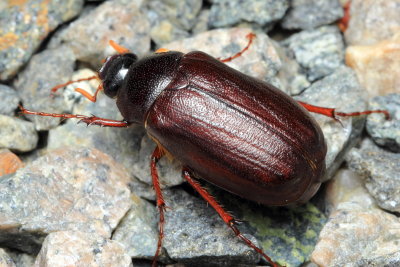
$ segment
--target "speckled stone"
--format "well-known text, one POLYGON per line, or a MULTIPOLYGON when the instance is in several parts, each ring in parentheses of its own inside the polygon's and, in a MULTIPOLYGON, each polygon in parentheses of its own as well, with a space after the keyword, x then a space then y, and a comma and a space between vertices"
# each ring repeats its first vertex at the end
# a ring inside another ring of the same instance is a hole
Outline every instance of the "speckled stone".
MULTIPOLYGON (((275 261, 284 266, 299 266, 308 261, 311 253, 317 241, 319 233, 326 221, 326 216, 311 203, 296 207, 266 207, 253 202, 247 201, 208 184, 207 188, 223 207, 228 210, 238 219, 244 221, 240 226, 246 226, 257 239, 264 252, 275 261)), ((261 258, 265 265, 265 260, 261 258)))
POLYGON ((348 28, 345 33, 346 43, 350 45, 371 45, 383 40, 391 38, 392 36, 400 31, 400 6, 398 0, 351 0, 350 13, 351 14, 348 28))
POLYGON ((278 1, 270 0, 255 0, 251 1, 231 0, 215 0, 211 7, 209 21, 209 25, 212 27, 223 27, 235 25, 243 21, 255 23, 265 26, 277 21, 283 17, 289 5, 289 1, 287 0, 278 1))
POLYGON ((54 30, 58 25, 71 19, 79 14, 82 9, 84 0, 56 0, 52 1, 46 0, 32 0, 30 1, 2 1, 0 4, 0 80, 6 80, 12 78, 17 72, 19 68, 29 60, 33 53, 50 32, 54 30))
MULTIPOLYGON (((231 28, 227 29, 221 29, 213 30, 201 33, 193 37, 167 44, 163 47, 173 50, 180 51, 186 53, 192 51, 202 51, 216 58, 226 58, 231 56, 242 50, 248 43, 246 35, 253 31, 248 28, 231 28)), ((277 52, 272 42, 266 34, 258 33, 249 49, 239 57, 226 63, 231 67, 251 76, 267 81, 281 88, 278 78, 275 77, 281 66, 281 61, 277 52)))
POLYGON ((147 259, 152 260, 156 251, 158 239, 158 216, 156 207, 148 202, 135 197, 134 196, 132 205, 129 211, 120 223, 113 234, 112 239, 121 243, 125 248, 127 254, 134 259, 147 259))
MULTIPOLYGON (((50 98, 51 88, 57 85, 69 81, 72 75, 75 62, 75 58, 71 50, 64 46, 56 49, 49 49, 37 54, 33 56, 26 68, 19 74, 18 79, 14 82, 14 86, 18 92, 22 100, 24 107, 31 110, 45 112, 56 113, 71 112, 71 107, 64 102, 62 98, 50 98)), ((34 122, 36 130, 40 131, 50 129, 58 125, 61 119, 57 118, 45 117, 26 115, 28 119, 34 122)))
POLYGON ((281 24, 283 28, 288 29, 307 29, 305 30, 316 28, 320 26, 327 25, 332 23, 344 16, 343 10, 338 0, 294 0, 290 2, 290 7, 287 13, 283 19, 281 24))
POLYGON ((45 240, 42 248, 34 264, 35 267, 48 266, 56 267, 73 266, 104 267, 118 266, 119 267, 132 267, 132 260, 126 253, 122 245, 116 241, 107 239, 99 235, 76 231, 60 231, 58 232, 50 233, 45 240))
POLYGON ((283 45, 289 48, 300 65, 303 67, 309 81, 314 81, 332 73, 337 68, 343 64, 344 60, 344 45, 341 33, 336 26, 324 26, 313 30, 302 31, 293 35, 282 42, 283 45))
POLYGON ((330 181, 327 190, 327 198, 329 203, 333 204, 332 211, 326 224, 320 234, 318 242, 311 256, 311 260, 319 266, 355 266, 398 266, 400 262, 399 244, 400 240, 400 219, 394 215, 385 212, 377 208, 375 202, 362 186, 361 179, 356 175, 348 171, 342 171, 334 179, 330 181))
POLYGON ((0 84, 0 100, 1 98, 0 105, 0 114, 9 116, 13 116, 15 112, 18 108, 18 105, 20 101, 20 99, 16 91, 12 88, 8 86, 0 84))
POLYGON ((388 39, 371 45, 356 45, 347 47, 345 56, 347 65, 351 67, 356 71, 359 81, 366 89, 370 96, 384 95, 391 93, 400 93, 400 29, 399 32, 388 39))
POLYGON ((13 260, 16 266, 17 267, 32 267, 34 264, 36 257, 36 255, 32 255, 20 252, 21 251, 15 250, 11 250, 7 249, 7 252, 13 260))
MULTIPOLYGON (((359 83, 354 71, 350 68, 345 66, 341 66, 332 74, 314 83, 306 91, 295 99, 317 106, 335 108, 340 112, 348 112, 361 111, 366 109, 366 99, 364 90, 359 83)), ((340 117, 341 124, 329 117, 312 113, 313 117, 316 119, 322 130, 326 141, 328 150, 326 158, 327 171, 323 180, 325 181, 331 178, 343 161, 345 155, 355 144, 362 131, 364 125, 365 117, 340 117)))
POLYGON ((33 150, 36 146, 38 141, 38 135, 34 128, 34 124, 30 122, 20 119, 3 115, 0 115, 0 148, 6 148, 18 152, 25 152, 33 150))
POLYGON ((146 13, 151 25, 151 32, 150 32, 152 40, 159 46, 172 41, 182 39, 189 36, 189 32, 192 28, 197 20, 197 16, 202 6, 202 1, 194 0, 176 1, 166 1, 153 0, 147 1, 146 8, 146 13))
POLYGON ((0 231, 0 245, 12 248, 29 253, 37 253, 44 238, 49 233, 61 230, 77 230, 92 234, 97 234, 104 237, 110 237, 111 233, 128 210, 131 203, 129 190, 127 186, 129 179, 123 167, 115 162, 108 156, 95 149, 81 148, 62 148, 40 158, 18 171, 13 175, 4 176, 0 181, 0 228, 4 230, 0 231))
POLYGON ((81 61, 86 62, 97 68, 101 66, 101 60, 112 54, 116 53, 113 48, 109 46, 109 40, 112 40, 141 56, 148 52, 150 48, 149 23, 146 17, 140 10, 137 1, 130 1, 125 3, 121 3, 117 1, 106 1, 92 10, 84 14, 55 36, 51 41, 49 46, 53 48, 63 44, 72 50, 76 58, 81 61))
POLYGON ((395 94, 390 94, 383 96, 379 96, 374 98, 370 100, 369 105, 369 109, 376 110, 388 110, 391 116, 390 120, 385 119, 384 115, 380 114, 372 114, 368 117, 366 127, 368 133, 373 139, 375 143, 379 145, 384 147, 389 150, 396 153, 400 153, 400 93, 395 94))
MULTIPOLYGON (((202 200, 189 195, 185 192, 181 190, 164 190, 166 205, 171 208, 165 212, 165 230, 164 247, 172 260, 191 266, 195 264, 199 266, 229 266, 241 264, 256 264, 259 260, 259 255, 253 250, 235 236, 233 232, 221 219, 215 211, 202 200)), ((258 244, 254 237, 248 234, 248 231, 243 231, 246 237, 256 244, 258 244)))
POLYGON ((400 154, 388 152, 375 146, 372 142, 365 141, 360 149, 353 148, 347 156, 346 159, 350 168, 360 174, 363 178, 365 182, 365 185, 369 192, 376 200, 379 206, 384 209, 395 212, 400 212, 400 154))
POLYGON ((17 267, 14 262, 13 260, 4 249, 0 248, 0 266, 3 267, 17 267))

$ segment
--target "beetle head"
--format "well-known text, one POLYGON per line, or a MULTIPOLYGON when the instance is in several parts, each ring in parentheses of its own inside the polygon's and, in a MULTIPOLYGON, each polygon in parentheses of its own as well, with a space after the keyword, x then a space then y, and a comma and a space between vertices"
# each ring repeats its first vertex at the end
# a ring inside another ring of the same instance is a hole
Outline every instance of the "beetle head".
POLYGON ((102 81, 104 92, 108 97, 114 98, 117 94, 123 83, 125 77, 128 72, 129 68, 133 63, 137 61, 138 57, 132 53, 126 53, 122 54, 114 55, 108 57, 98 73, 99 77, 102 81))

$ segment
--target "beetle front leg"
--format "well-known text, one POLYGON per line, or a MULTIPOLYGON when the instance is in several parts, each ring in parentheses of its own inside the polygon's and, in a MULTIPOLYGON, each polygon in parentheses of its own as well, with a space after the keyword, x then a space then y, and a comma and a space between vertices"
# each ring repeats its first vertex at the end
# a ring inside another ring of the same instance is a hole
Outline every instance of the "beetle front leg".
POLYGON ((253 249, 263 257, 274 267, 281 267, 278 263, 273 262, 271 258, 264 253, 262 249, 258 247, 241 233, 239 229, 236 226, 237 220, 226 211, 222 207, 215 199, 212 195, 207 192, 200 184, 191 177, 189 170, 184 168, 182 172, 184 177, 189 183, 203 198, 205 200, 216 210, 219 215, 228 226, 232 229, 236 236, 246 243, 250 247, 253 249))
POLYGON ((163 156, 165 154, 163 150, 157 146, 154 151, 151 157, 151 173, 153 185, 154 189, 156 193, 156 199, 157 207, 159 211, 159 235, 156 253, 153 259, 153 267, 157 266, 157 259, 160 253, 162 245, 162 240, 164 236, 164 222, 165 224, 164 214, 166 207, 160 185, 159 180, 156 164, 163 156))
POLYGON ((329 108, 316 106, 300 101, 296 101, 305 108, 310 112, 311 112, 327 116, 334 119, 334 120, 338 120, 337 116, 344 117, 348 117, 355 116, 366 115, 374 113, 381 113, 385 115, 386 119, 390 119, 390 115, 388 111, 386 110, 369 110, 358 112, 345 113, 341 112, 335 112, 337 111, 333 108, 329 108))

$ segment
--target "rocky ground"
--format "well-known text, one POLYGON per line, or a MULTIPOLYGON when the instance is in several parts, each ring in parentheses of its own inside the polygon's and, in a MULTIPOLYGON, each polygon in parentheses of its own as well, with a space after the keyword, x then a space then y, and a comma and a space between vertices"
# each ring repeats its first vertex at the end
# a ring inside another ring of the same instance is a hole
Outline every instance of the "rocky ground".
MULTIPOLYGON (((244 221, 239 227, 247 237, 260 245, 273 260, 287 266, 400 266, 400 21, 400 0, 351 0, 350 6, 346 0, 257 0, 251 1, 229 0, 186 0, 182 1, 136 0, 87 1, 79 0, 41 0, 23 1, 7 0, 0 3, 0 266, 150 266, 157 244, 157 214, 151 182, 149 158, 155 146, 140 125, 124 129, 88 127, 73 120, 19 115, 18 103, 31 110, 59 113, 91 114, 112 119, 122 119, 113 100, 100 93, 97 103, 91 103, 73 90, 78 87, 93 91, 98 87, 95 80, 73 84, 50 98, 50 88, 64 82, 95 75, 103 59, 115 52, 107 43, 112 39, 142 57, 160 47, 181 51, 200 50, 223 59, 237 52, 247 44, 246 34, 252 32, 258 35, 251 47, 240 57, 226 64, 245 73, 273 84, 296 99, 319 106, 334 107, 343 113, 369 109, 387 109, 392 119, 387 121, 382 114, 341 119, 341 123, 319 115, 313 115, 323 130, 328 145, 326 181, 316 196, 303 206, 276 208, 265 207, 239 198, 207 184, 203 184, 233 214, 244 221)), ((184 264, 188 266, 244 266, 267 265, 254 251, 238 240, 212 209, 181 178, 179 163, 165 158, 160 161, 159 168, 167 206, 164 243, 160 261, 165 264, 184 264)))

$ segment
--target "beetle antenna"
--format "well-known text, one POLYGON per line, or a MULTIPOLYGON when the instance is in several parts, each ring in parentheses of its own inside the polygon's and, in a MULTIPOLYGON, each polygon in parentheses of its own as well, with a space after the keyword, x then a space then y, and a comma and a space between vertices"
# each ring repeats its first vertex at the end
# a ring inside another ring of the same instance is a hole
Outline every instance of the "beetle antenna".
POLYGON ((130 51, 130 50, 118 44, 114 41, 113 40, 109 40, 109 45, 120 54, 122 54, 129 53, 130 51))
POLYGON ((89 77, 76 80, 71 80, 65 83, 54 86, 51 90, 51 95, 53 95, 58 89, 63 88, 71 84, 83 81, 88 81, 94 79, 98 79, 100 78, 96 75, 97 76, 91 76, 89 77))
POLYGON ((248 40, 248 44, 240 51, 232 56, 229 57, 224 59, 219 59, 220 61, 226 63, 224 62, 229 62, 236 58, 240 57, 246 50, 248 50, 256 36, 255 34, 251 32, 252 33, 247 34, 246 37, 248 40))

